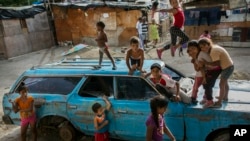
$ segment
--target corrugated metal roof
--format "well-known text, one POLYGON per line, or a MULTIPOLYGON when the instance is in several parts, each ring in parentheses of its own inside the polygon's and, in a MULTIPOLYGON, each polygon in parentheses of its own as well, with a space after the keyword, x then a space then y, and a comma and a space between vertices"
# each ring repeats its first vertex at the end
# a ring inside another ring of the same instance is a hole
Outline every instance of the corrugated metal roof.
POLYGON ((96 7, 101 7, 105 6, 110 7, 118 7, 126 9, 144 9, 142 8, 150 9, 152 5, 151 1, 145 1, 145 3, 139 2, 127 2, 121 1, 123 2, 113 1, 106 1, 105 3, 101 1, 83 1, 79 2, 65 2, 53 3, 53 5, 61 6, 65 7, 69 7, 84 8, 84 9, 96 7))

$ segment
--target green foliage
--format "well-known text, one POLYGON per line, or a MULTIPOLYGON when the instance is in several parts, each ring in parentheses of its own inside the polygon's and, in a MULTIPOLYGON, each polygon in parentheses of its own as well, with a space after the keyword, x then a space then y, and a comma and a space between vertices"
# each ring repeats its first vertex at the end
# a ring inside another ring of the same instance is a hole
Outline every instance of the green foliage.
POLYGON ((38 0, 0 0, 0 4, 3 6, 23 6, 30 5, 28 4, 29 2, 31 6, 32 2, 40 1, 38 0))

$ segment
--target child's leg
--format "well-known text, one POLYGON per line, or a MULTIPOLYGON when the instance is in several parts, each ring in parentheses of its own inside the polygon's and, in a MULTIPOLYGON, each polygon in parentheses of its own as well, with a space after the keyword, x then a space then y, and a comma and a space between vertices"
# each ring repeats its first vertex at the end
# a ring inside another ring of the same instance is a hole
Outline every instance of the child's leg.
POLYGON ((198 98, 197 97, 198 90, 202 83, 203 77, 195 77, 195 81, 193 87, 192 94, 192 98, 194 99, 198 98))
POLYGON ((33 141, 37 141, 37 136, 36 123, 34 118, 34 121, 30 123, 31 131, 33 135, 33 141))
POLYGON ((227 100, 228 98, 228 93, 229 89, 228 82, 229 77, 231 76, 234 70, 234 66, 231 66, 225 69, 221 72, 221 77, 219 87, 220 85, 220 94, 219 98, 218 103, 221 103, 223 99, 227 100))
POLYGON ((28 122, 23 121, 25 122, 21 121, 21 141, 26 141, 26 135, 29 123, 28 125, 28 122))
POLYGON ((175 46, 177 41, 177 36, 181 30, 178 28, 174 26, 173 25, 170 29, 171 41, 172 46, 175 46))
POLYGON ((101 67, 102 62, 103 58, 103 53, 99 48, 99 66, 101 67))
POLYGON ((144 42, 143 41, 144 39, 142 34, 139 34, 140 42, 140 48, 144 49, 144 42))
POLYGON ((181 39, 180 43, 179 41, 179 46, 180 46, 188 42, 189 41, 189 37, 185 34, 185 31, 184 33, 181 29, 180 32, 177 32, 177 37, 178 35, 181 39))
POLYGON ((134 64, 131 66, 131 72, 130 70, 128 74, 130 75, 133 75, 134 71, 136 70, 137 66, 138 65, 134 64))
POLYGON ((111 60, 113 67, 114 69, 116 67, 113 57, 111 56, 109 51, 106 47, 104 51, 108 58, 111 60))

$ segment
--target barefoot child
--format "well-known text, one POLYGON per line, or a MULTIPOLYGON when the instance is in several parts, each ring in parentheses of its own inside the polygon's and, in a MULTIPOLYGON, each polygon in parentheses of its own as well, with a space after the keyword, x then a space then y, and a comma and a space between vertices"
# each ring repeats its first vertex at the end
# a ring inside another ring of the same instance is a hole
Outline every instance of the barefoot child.
POLYGON ((145 72, 142 69, 144 61, 144 53, 143 49, 139 48, 139 44, 140 42, 138 37, 134 36, 132 38, 131 36, 130 43, 130 49, 128 49, 126 57, 126 63, 129 70, 129 75, 132 75, 133 74, 135 70, 139 70, 141 72, 145 72))
POLYGON ((17 90, 19 92, 20 96, 21 97, 16 98, 15 101, 9 101, 12 103, 12 107, 15 113, 20 112, 21 122, 21 141, 26 141, 26 136, 27 130, 30 124, 31 131, 33 135, 33 136, 32 140, 35 141, 37 140, 36 125, 36 116, 33 107, 34 107, 33 102, 34 104, 34 100, 33 97, 29 96, 27 96, 27 88, 24 83, 25 82, 22 82, 17 90))
POLYGON ((111 106, 111 105, 106 96, 104 96, 103 99, 105 101, 106 105, 105 109, 101 104, 97 103, 93 104, 92 109, 95 114, 94 121, 94 126, 96 130, 95 135, 95 141, 109 141, 109 137, 108 128, 109 121, 107 120, 106 113, 110 110, 111 106))
POLYGON ((97 27, 98 35, 96 39, 95 40, 97 43, 99 47, 99 64, 98 68, 102 68, 101 67, 103 56, 103 54, 104 52, 111 61, 113 66, 112 69, 115 70, 116 70, 116 68, 114 60, 110 54, 109 49, 108 51, 108 46, 106 44, 107 40, 108 41, 106 33, 104 31, 105 25, 102 21, 98 21, 100 22, 97 22, 96 27, 97 27))
POLYGON ((165 121, 163 116, 166 111, 168 104, 168 102, 166 98, 162 96, 158 95, 160 96, 156 96, 150 100, 150 103, 151 113, 148 117, 146 121, 147 130, 146 133, 146 141, 163 141, 163 137, 164 133, 169 137, 171 141, 175 141, 175 138, 169 129, 166 125, 165 121))
MULTIPOLYGON (((175 52, 177 48, 181 47, 182 44, 184 44, 189 41, 189 37, 182 31, 183 24, 184 26, 185 19, 183 10, 181 8, 179 0, 170 0, 170 3, 173 8, 169 9, 165 9, 157 10, 161 12, 166 12, 173 13, 174 19, 174 23, 172 27, 170 28, 171 42, 171 54, 173 58, 175 56, 175 52), (177 39, 177 37, 179 37, 181 38, 180 42, 176 45, 177 39)), ((165 49, 163 48, 161 48, 156 50, 157 52, 158 58, 161 59, 162 53, 165 49)))

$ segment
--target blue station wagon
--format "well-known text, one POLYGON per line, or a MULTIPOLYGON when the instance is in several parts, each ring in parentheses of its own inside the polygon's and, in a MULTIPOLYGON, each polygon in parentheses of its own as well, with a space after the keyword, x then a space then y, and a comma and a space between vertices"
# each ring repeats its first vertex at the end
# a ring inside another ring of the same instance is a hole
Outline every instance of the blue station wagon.
MULTIPOLYGON (((128 71, 124 60, 116 60, 117 70, 112 70, 112 66, 109 60, 104 60, 101 69, 96 69, 95 65, 98 64, 98 60, 80 59, 66 59, 59 62, 39 67, 34 67, 24 72, 13 85, 8 93, 4 94, 3 101, 3 108, 4 114, 3 119, 5 123, 20 125, 20 120, 19 113, 14 113, 8 99, 13 100, 19 96, 17 89, 21 82, 25 82, 30 95, 34 97, 35 101, 36 112, 38 119, 37 127, 43 132, 48 132, 52 130, 57 130, 61 139, 67 141, 74 140, 77 131, 86 135, 93 135, 95 131, 93 123, 94 114, 91 108, 94 103, 98 102, 104 105, 102 98, 103 95, 107 95, 112 105, 111 109, 108 115, 110 121, 109 127, 110 137, 118 139, 132 141, 144 141, 146 132, 145 122, 150 112, 149 102, 150 98, 161 94, 152 84, 148 79, 143 78, 138 71, 132 76, 127 75, 128 71)), ((164 116, 166 123, 178 141, 222 141, 220 140, 229 141, 229 129, 230 125, 241 124, 250 124, 250 111, 247 107, 250 105, 249 90, 241 90, 234 87, 230 90, 229 101, 220 108, 211 108, 205 109, 199 104, 195 105, 169 101, 168 109, 164 116)), ((150 66, 154 63, 159 63, 162 67, 162 72, 167 74, 180 83, 181 89, 186 92, 187 96, 191 95, 194 80, 185 76, 180 72, 159 60, 145 60, 144 65, 144 69, 149 72, 150 66)), ((203 95, 203 91, 201 87, 199 93, 199 100, 201 100, 203 95)), ((219 89, 215 86, 214 93, 218 93, 219 89)), ((170 140, 165 136, 164 140, 170 140)))

